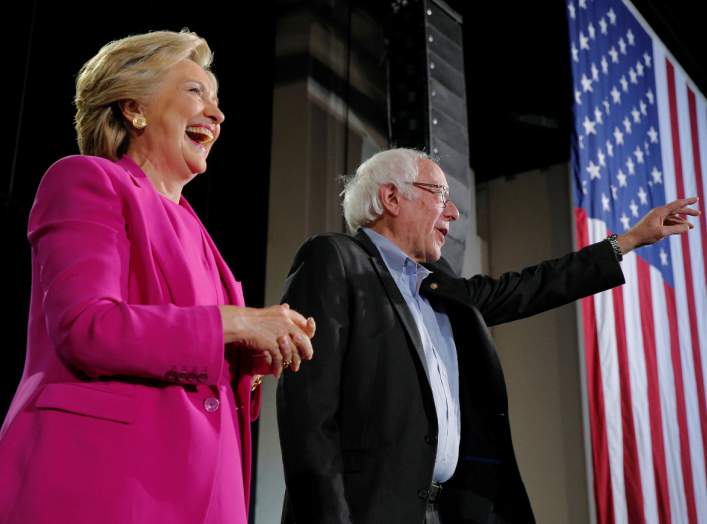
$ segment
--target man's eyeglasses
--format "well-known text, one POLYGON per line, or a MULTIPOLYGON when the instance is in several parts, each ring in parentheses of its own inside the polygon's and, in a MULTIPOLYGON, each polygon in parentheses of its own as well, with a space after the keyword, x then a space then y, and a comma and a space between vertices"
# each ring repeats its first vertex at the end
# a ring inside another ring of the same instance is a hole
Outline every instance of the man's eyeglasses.
POLYGON ((431 193, 438 195, 439 201, 443 208, 446 206, 450 199, 449 187, 438 184, 415 182, 407 182, 416 187, 424 190, 431 193))

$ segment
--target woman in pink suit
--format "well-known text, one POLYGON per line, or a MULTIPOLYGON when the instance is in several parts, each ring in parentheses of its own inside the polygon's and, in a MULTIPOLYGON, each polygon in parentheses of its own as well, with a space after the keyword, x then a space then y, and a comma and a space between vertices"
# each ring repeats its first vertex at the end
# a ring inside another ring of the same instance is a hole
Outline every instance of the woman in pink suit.
POLYGON ((0 433, 0 523, 247 523, 251 446, 249 425, 259 410, 259 374, 279 375, 287 366, 296 372, 302 359, 311 359, 314 323, 283 305, 262 309, 245 308, 241 289, 181 191, 192 178, 206 170, 206 159, 225 119, 217 104, 215 78, 209 70, 212 55, 206 41, 194 34, 161 31, 130 37, 108 44, 79 71, 76 94, 76 127, 81 155, 61 159, 48 169, 38 190, 28 224, 33 266, 26 364, 22 378, 0 433))

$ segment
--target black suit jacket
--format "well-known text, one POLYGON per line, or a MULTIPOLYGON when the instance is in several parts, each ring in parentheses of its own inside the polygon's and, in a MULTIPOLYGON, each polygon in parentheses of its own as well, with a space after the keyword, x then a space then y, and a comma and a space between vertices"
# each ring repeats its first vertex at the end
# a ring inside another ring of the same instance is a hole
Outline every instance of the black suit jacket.
MULTIPOLYGON (((278 420, 287 492, 282 522, 302 524, 327 523, 415 524, 423 522, 427 489, 431 482, 437 443, 437 420, 421 342, 411 314, 376 247, 361 230, 354 236, 330 234, 310 238, 298 251, 285 285, 284 302, 317 322, 314 360, 303 363, 300 373, 284 373, 277 391, 278 420)), ((490 511, 510 522, 526 523, 534 521, 512 448, 504 376, 487 326, 526 317, 623 283, 623 274, 608 242, 601 242, 570 255, 494 279, 480 275, 467 280, 454 277, 444 262, 427 266, 434 272, 424 281, 421 291, 435 308, 446 311, 451 322, 459 360, 461 429, 459 461, 454 476, 445 485, 442 510, 450 522, 485 522, 490 511)))

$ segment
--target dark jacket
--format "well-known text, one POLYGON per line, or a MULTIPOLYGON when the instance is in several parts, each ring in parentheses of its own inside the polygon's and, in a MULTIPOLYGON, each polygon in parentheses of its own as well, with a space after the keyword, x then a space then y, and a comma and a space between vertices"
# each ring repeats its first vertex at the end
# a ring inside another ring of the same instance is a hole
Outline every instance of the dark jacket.
MULTIPOLYGON (((282 522, 302 524, 347 523, 415 524, 423 522, 427 489, 431 482, 437 443, 437 419, 421 342, 411 314, 377 249, 361 230, 355 237, 331 233, 309 239, 298 252, 285 285, 284 302, 317 322, 314 360, 303 363, 300 373, 286 373, 280 381, 277 394, 278 419, 287 490, 282 522)), ((623 274, 608 242, 600 242, 576 253, 494 279, 482 275, 467 279, 454 278, 444 261, 426 266, 433 271, 420 288, 435 309, 446 311, 451 323, 459 360, 461 431, 459 461, 454 475, 445 485, 441 500, 441 510, 449 522, 485 522, 491 512, 511 523, 535 522, 512 448, 505 382, 495 347, 486 326, 523 318, 623 283, 623 274)))

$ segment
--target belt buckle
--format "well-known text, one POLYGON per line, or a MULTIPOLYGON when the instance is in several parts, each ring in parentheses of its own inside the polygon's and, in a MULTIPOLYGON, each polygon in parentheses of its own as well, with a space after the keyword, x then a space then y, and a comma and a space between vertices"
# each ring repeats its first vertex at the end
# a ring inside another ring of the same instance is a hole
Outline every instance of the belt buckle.
POLYGON ((429 490, 428 503, 433 504, 438 503, 443 488, 441 484, 435 481, 432 481, 429 490))

